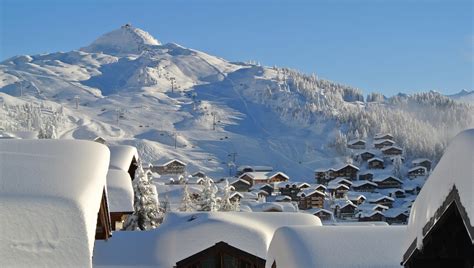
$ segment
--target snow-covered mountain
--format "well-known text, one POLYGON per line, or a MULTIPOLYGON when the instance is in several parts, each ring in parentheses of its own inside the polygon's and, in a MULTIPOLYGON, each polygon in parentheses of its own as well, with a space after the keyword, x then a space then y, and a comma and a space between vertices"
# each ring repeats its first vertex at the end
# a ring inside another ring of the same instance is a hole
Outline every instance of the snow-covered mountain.
POLYGON ((269 165, 290 175, 296 180, 313 181, 314 169, 342 161, 346 158, 331 146, 339 129, 346 139, 369 136, 379 132, 391 132, 398 143, 405 147, 408 158, 421 156, 437 159, 446 146, 447 140, 460 130, 474 125, 473 107, 468 104, 455 102, 440 94, 432 92, 412 95, 401 95, 389 98, 373 93, 366 102, 360 90, 285 68, 267 67, 254 64, 230 62, 221 58, 175 44, 162 44, 145 31, 126 25, 100 37, 89 45, 75 51, 13 57, 0 63, 0 127, 5 132, 22 135, 27 131, 49 131, 53 128, 59 138, 91 139, 101 135, 111 143, 130 144, 137 147, 145 162, 158 163, 175 157, 189 163, 189 171, 200 169, 218 177, 228 173, 229 166, 246 164, 269 165), (231 163, 235 154, 235 163, 231 163))
POLYGON ((474 90, 470 90, 470 91, 464 89, 459 92, 455 94, 449 95, 446 96, 456 101, 474 104, 474 90))

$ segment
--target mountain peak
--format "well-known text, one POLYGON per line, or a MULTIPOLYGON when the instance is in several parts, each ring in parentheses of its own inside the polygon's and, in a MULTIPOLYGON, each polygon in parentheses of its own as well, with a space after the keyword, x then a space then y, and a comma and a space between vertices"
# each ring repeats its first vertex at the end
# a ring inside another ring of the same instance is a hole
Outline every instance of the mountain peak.
POLYGON ((88 52, 99 53, 101 52, 107 54, 113 55, 136 54, 140 53, 148 46, 154 46, 162 44, 146 31, 134 27, 130 24, 126 24, 117 29, 112 31, 101 36, 88 46, 80 49, 83 51, 88 52))

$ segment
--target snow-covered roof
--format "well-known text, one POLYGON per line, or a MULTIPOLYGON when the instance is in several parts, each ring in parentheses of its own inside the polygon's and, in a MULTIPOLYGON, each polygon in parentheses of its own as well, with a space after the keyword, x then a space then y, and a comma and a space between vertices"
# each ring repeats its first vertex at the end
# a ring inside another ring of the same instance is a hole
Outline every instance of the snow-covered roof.
POLYGON ((133 202, 134 204, 134 195, 133 188, 130 176, 127 172, 122 170, 110 169, 107 174, 107 188, 109 211, 112 212, 134 212, 133 202))
POLYGON ((238 177, 240 178, 244 177, 246 175, 252 178, 252 179, 257 181, 262 180, 267 180, 268 178, 268 172, 247 172, 238 177))
POLYGON ((362 194, 360 192, 356 192, 348 191, 346 194, 347 198, 350 200, 357 200, 362 198, 362 199, 366 200, 366 197, 362 194))
POLYGON ((332 190, 341 188, 345 188, 347 190, 351 189, 350 188, 350 187, 344 184, 338 184, 334 183, 336 184, 328 184, 328 185, 327 189, 332 190))
POLYGON ((90 267, 95 237, 97 217, 106 180, 107 169, 109 162, 109 151, 106 146, 92 141, 76 140, 0 140, 0 216, 0 230, 0 266, 5 267, 44 267, 63 266, 90 267))
POLYGON ((392 208, 385 211, 384 212, 385 217, 390 218, 394 218, 402 214, 407 215, 408 217, 409 213, 409 209, 405 208, 401 207, 403 208, 392 208))
POLYGON ((440 208, 450 192, 455 185, 459 195, 459 200, 470 220, 471 228, 474 221, 474 197, 473 193, 474 185, 473 179, 474 153, 474 129, 464 130, 452 140, 438 164, 422 188, 413 205, 409 219, 408 228, 408 232, 404 249, 408 249, 410 244, 416 239, 417 243, 417 248, 421 249, 423 241, 423 230, 428 222, 432 221, 435 225, 439 218, 435 218, 436 211, 440 208))
POLYGON ((274 234, 275 230, 283 226, 303 225, 310 226, 322 226, 319 218, 312 215, 301 213, 290 213, 226 212, 197 212, 195 213, 167 213, 163 222, 157 229, 145 232, 115 232, 113 238, 106 242, 97 241, 94 253, 94 267, 138 266, 143 267, 173 267, 179 261, 203 250, 221 241, 262 258, 266 257, 268 247, 274 234))
POLYGON ((372 194, 367 196, 367 201, 372 202, 376 202, 381 200, 386 199, 393 201, 394 201, 394 198, 381 194, 377 193, 372 193, 372 194))
POLYGON ((166 166, 174 162, 176 162, 184 166, 188 165, 187 164, 180 160, 176 159, 172 159, 168 161, 158 165, 156 166, 166 166))
POLYGON ((400 179, 395 177, 396 176, 387 175, 389 176, 382 176, 373 178, 373 182, 382 182, 386 180, 391 179, 398 181, 399 183, 403 183, 400 179))
POLYGON ((289 179, 289 176, 286 174, 282 172, 277 172, 269 176, 268 177, 268 178, 272 178, 278 175, 280 175, 287 179, 289 179))
POLYGON ((402 247, 404 234, 407 228, 403 226, 328 226, 316 227, 292 226, 278 229, 273 238, 268 251, 267 258, 266 267, 271 268, 275 259, 277 267, 335 267, 342 268, 369 267, 400 268, 400 261, 402 257, 402 247))
POLYGON ((330 207, 332 208, 336 208, 337 206, 341 209, 347 206, 351 206, 355 208, 357 207, 357 206, 353 204, 350 200, 342 199, 336 199, 330 207))
POLYGON ((366 160, 369 162, 375 161, 384 162, 383 159, 377 157, 373 157, 373 158, 366 160))
POLYGON ((322 192, 316 189, 305 189, 301 191, 297 194, 298 197, 302 197, 303 195, 305 196, 309 196, 315 194, 315 193, 321 195, 321 196, 325 196, 325 193, 322 192))
POLYGON ((241 182, 250 186, 251 184, 251 183, 243 179, 237 179, 231 182, 230 183, 230 184, 234 184, 238 182, 241 182))
POLYGON ((363 211, 371 211, 379 209, 385 210, 389 209, 389 207, 382 205, 378 204, 364 203, 357 207, 358 210, 363 211))
POLYGON ((138 159, 138 155, 137 150, 135 147, 126 145, 111 145, 110 147, 109 145, 110 153, 110 168, 113 169, 119 169, 124 171, 128 171, 132 162, 134 156, 137 161, 138 159))
POLYGON ((361 180, 357 181, 354 181, 352 185, 352 187, 360 187, 364 185, 372 185, 376 187, 377 187, 377 184, 373 182, 366 180, 361 180))
POLYGON ((390 133, 377 133, 374 138, 377 139, 384 138, 382 137, 388 136, 392 137, 394 136, 390 133))
POLYGON ((280 195, 276 197, 275 200, 278 201, 290 201, 293 199, 289 196, 285 195, 280 195))
POLYGON ((309 209, 300 211, 301 212, 311 214, 313 215, 320 212, 323 212, 330 215, 333 215, 333 212, 329 210, 321 208, 313 208, 309 209))
POLYGON ((358 170, 360 169, 356 166, 352 164, 339 164, 341 165, 337 165, 333 167, 334 172, 335 171, 338 171, 342 169, 347 167, 351 167, 357 170, 358 170))
POLYGON ((240 204, 242 205, 243 204, 249 207, 250 211, 257 212, 266 212, 273 211, 286 212, 290 212, 294 213, 299 211, 297 205, 291 202, 266 202, 248 201, 244 201, 240 204))
POLYGON ((426 158, 420 158, 412 160, 412 164, 419 164, 425 162, 429 162, 431 163, 432 161, 426 158))
POLYGON ((412 172, 419 170, 419 169, 423 169, 425 172, 425 174, 427 170, 426 167, 422 166, 417 166, 410 168, 408 171, 409 173, 412 172))
POLYGON ((354 139, 347 142, 348 145, 353 145, 357 143, 361 142, 365 144, 366 142, 365 140, 361 139, 354 139))
POLYGON ((402 151, 403 149, 397 146, 391 145, 393 146, 388 146, 381 149, 382 152, 392 149, 396 149, 402 151))
POLYGON ((378 140, 374 141, 374 144, 378 144, 376 145, 381 144, 387 142, 392 143, 390 144, 394 144, 396 143, 392 140, 388 139, 380 139, 382 140, 378 140))
POLYGON ((327 184, 335 185, 333 184, 341 184, 346 183, 350 185, 354 184, 353 183, 353 182, 347 179, 343 178, 336 178, 332 180, 327 184))

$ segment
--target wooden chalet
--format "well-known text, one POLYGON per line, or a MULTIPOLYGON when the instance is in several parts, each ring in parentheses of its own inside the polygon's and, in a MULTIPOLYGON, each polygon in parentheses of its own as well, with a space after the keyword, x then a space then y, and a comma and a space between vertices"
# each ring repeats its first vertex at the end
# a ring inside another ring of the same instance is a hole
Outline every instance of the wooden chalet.
POLYGON ((369 213, 364 212, 360 212, 356 214, 356 218, 358 218, 358 221, 360 222, 364 222, 371 221, 369 222, 378 221, 385 221, 385 217, 383 213, 377 210, 376 210, 369 213))
POLYGON ((240 201, 243 197, 243 195, 241 193, 237 192, 232 192, 230 196, 229 200, 233 202, 236 202, 240 201))
POLYGON ((317 208, 311 211, 307 211, 309 212, 313 215, 319 217, 321 221, 329 221, 333 219, 333 214, 331 211, 321 208, 317 208))
POLYGON ((358 206, 363 203, 365 202, 366 198, 364 195, 354 192, 348 192, 347 195, 348 200, 349 200, 354 204, 358 206))
POLYGON ((373 182, 369 181, 355 181, 352 186, 352 188, 354 191, 361 192, 372 192, 377 188, 377 184, 373 182))
POLYGON ((252 166, 247 165, 243 166, 239 166, 237 169, 236 176, 239 176, 245 173, 252 172, 272 172, 273 170, 273 168, 268 166, 252 166))
POLYGON ((422 166, 418 166, 411 168, 408 172, 408 174, 407 174, 409 178, 414 178, 427 175, 427 171, 426 167, 422 166))
POLYGON ((431 160, 427 159, 416 159, 412 161, 412 166, 414 167, 421 166, 425 167, 429 172, 431 170, 432 164, 431 160))
POLYGON ((205 178, 206 176, 206 174, 205 173, 201 171, 198 171, 190 175, 193 177, 205 178))
POLYGON ((374 142, 374 147, 378 149, 381 149, 385 147, 393 146, 395 143, 395 142, 389 139, 384 139, 382 140, 378 140, 374 142))
POLYGON ((359 180, 364 180, 371 181, 373 180, 373 176, 374 176, 373 172, 367 171, 363 173, 359 173, 359 180))
POLYGON ((357 208, 358 207, 351 203, 353 202, 347 201, 349 202, 339 202, 334 205, 333 205, 335 217, 343 219, 346 218, 352 218, 354 215, 357 208))
POLYGON ((319 169, 315 171, 315 178, 318 183, 327 185, 328 182, 336 178, 348 178, 352 180, 354 180, 357 178, 357 174, 359 170, 359 168, 354 165, 350 164, 345 164, 338 167, 326 169, 319 169))
POLYGON ((233 182, 230 184, 234 187, 235 191, 242 192, 249 192, 249 191, 251 187, 251 183, 246 180, 242 179, 238 179, 233 182))
POLYGON ((385 139, 392 140, 394 139, 393 135, 392 135, 388 133, 379 133, 375 135, 374 139, 377 140, 381 140, 385 139))
POLYGON ((104 187, 103 191, 99 210, 97 220, 95 238, 97 240, 105 240, 109 239, 112 235, 112 223, 111 216, 108 209, 107 196, 105 187, 104 187))
POLYGON ((281 195, 291 196, 292 200, 298 200, 298 193, 303 189, 310 187, 311 186, 307 183, 303 183, 293 182, 295 183, 285 182, 287 183, 282 183, 278 184, 279 190, 281 195))
POLYGON ((361 139, 354 139, 356 140, 352 140, 347 143, 347 147, 351 149, 365 149, 366 145, 366 141, 361 139))
POLYGON ((357 173, 359 170, 359 168, 351 164, 346 164, 341 167, 337 169, 333 172, 333 175, 335 178, 340 177, 344 177, 352 179, 350 180, 355 180, 357 177, 357 173))
POLYGON ((307 189, 298 193, 298 195, 299 200, 298 201, 298 206, 300 209, 304 209, 304 210, 312 208, 323 208, 325 195, 324 193, 319 191, 315 189, 307 189))
POLYGON ((352 181, 342 178, 338 178, 333 180, 328 184, 330 185, 334 185, 343 184, 349 187, 352 187, 350 186, 354 183, 352 181))
POLYGON ((404 152, 403 151, 400 147, 394 146, 388 146, 390 147, 382 148, 381 150, 383 154, 389 156, 400 155, 404 152))
POLYGON ((159 173, 160 175, 177 174, 183 174, 185 171, 186 167, 186 163, 176 159, 173 159, 161 165, 153 166, 151 171, 159 173))
POLYGON ((378 188, 384 189, 387 188, 401 188, 401 186, 403 183, 401 180, 393 176, 387 176, 383 177, 378 177, 373 179, 373 183, 374 182, 377 184, 378 188))
POLYGON ((252 174, 248 172, 243 174, 238 177, 240 180, 244 180, 248 182, 250 185, 251 186, 255 185, 254 184, 254 176, 250 175, 252 174))
POLYGON ((387 207, 392 208, 394 200, 393 198, 386 196, 380 196, 380 197, 368 199, 369 203, 382 205, 387 207))
POLYGON ((387 223, 392 224, 406 224, 408 220, 409 214, 409 212, 405 209, 389 209, 384 213, 386 220, 387 223))
POLYGON ((278 172, 268 177, 268 181, 267 183, 284 182, 285 182, 289 180, 289 176, 282 172, 278 172))
POLYGON ((349 190, 350 189, 347 185, 343 184, 338 184, 336 185, 329 185, 327 189, 330 195, 334 196, 336 198, 343 198, 349 190))
POLYGON ((358 153, 358 157, 363 161, 366 161, 370 159, 375 157, 376 155, 373 153, 369 151, 365 151, 359 154, 358 153))
POLYGON ((206 249, 182 260, 177 262, 175 268, 195 268, 202 267, 225 268, 232 267, 265 268, 265 260, 259 257, 230 245, 222 241, 206 249))
POLYGON ((268 193, 268 195, 271 195, 273 193, 274 189, 274 187, 272 187, 272 186, 268 184, 265 184, 261 186, 260 185, 259 190, 262 190, 268 193))
POLYGON ((371 169, 385 169, 384 162, 382 159, 375 157, 373 158, 372 158, 367 161, 368 163, 368 167, 371 169))
POLYGON ((393 190, 389 192, 390 197, 395 198, 404 198, 406 197, 405 190, 397 188, 393 189, 393 190))

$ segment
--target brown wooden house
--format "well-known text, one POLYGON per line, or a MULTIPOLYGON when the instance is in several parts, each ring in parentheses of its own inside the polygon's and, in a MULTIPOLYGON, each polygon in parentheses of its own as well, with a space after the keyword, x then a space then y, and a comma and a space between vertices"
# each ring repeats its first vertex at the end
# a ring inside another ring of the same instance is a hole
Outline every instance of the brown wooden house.
POLYGON ((378 140, 374 142, 374 147, 378 149, 381 149, 385 147, 393 146, 396 143, 393 141, 388 139, 384 139, 382 140, 378 140))
POLYGON ((401 180, 393 176, 386 176, 384 177, 378 177, 373 179, 373 183, 374 182, 377 184, 378 188, 384 189, 387 188, 400 188, 403 183, 401 180))
POLYGON ((352 186, 352 188, 354 191, 361 192, 372 192, 377 188, 377 184, 373 182, 369 181, 355 181, 352 186))
POLYGON ((412 161, 412 163, 413 167, 422 166, 426 168, 428 172, 429 171, 431 170, 432 163, 431 160, 427 159, 416 159, 412 161))
POLYGON ((307 189, 297 194, 299 199, 298 204, 299 208, 304 210, 312 208, 323 208, 325 195, 324 193, 319 191, 315 189, 307 189))
POLYGON ((388 210, 383 214, 385 214, 386 222, 390 224, 406 224, 408 220, 409 214, 408 212, 403 210, 397 209, 391 209, 393 210, 388 210))
POLYGON ((359 180, 364 180, 371 181, 373 180, 373 176, 374 176, 373 172, 367 171, 363 173, 359 173, 359 180))
POLYGON ((393 205, 394 199, 390 197, 386 196, 380 196, 380 197, 368 199, 369 203, 382 205, 391 208, 393 205))
POLYGON ((334 213, 335 217, 340 218, 352 218, 354 215, 357 208, 358 207, 351 203, 353 202, 347 201, 349 202, 339 202, 332 206, 334 209, 334 213))
POLYGON ((391 146, 381 149, 382 153, 385 155, 391 156, 396 155, 400 155, 404 152, 403 151, 400 147, 394 146, 391 146))
POLYGON ((366 145, 366 141, 361 139, 355 139, 357 140, 352 140, 347 143, 347 147, 351 149, 365 149, 366 145))
POLYGON ((278 172, 268 177, 268 183, 283 182, 285 182, 289 180, 289 176, 282 172, 278 172))
POLYGON ((234 187, 235 191, 242 192, 247 192, 249 191, 251 187, 251 183, 246 180, 242 179, 238 179, 230 184, 234 187))
POLYGON ((329 221, 333 219, 333 214, 331 211, 324 209, 320 208, 316 208, 316 209, 307 211, 309 212, 315 216, 319 217, 321 221, 329 221))
POLYGON ((112 228, 111 219, 108 208, 106 190, 104 186, 99 210, 97 219, 96 230, 95 239, 98 240, 105 240, 109 239, 112 235, 112 228))
POLYGON ((337 169, 333 172, 333 175, 335 178, 340 177, 344 177, 352 179, 350 180, 355 180, 357 177, 357 173, 359 170, 359 168, 351 164, 346 164, 341 167, 337 169))
POLYGON ((161 165, 153 166, 151 171, 159 173, 160 175, 177 174, 183 174, 185 171, 186 167, 186 163, 176 159, 173 159, 161 165))
POLYGON ((260 185, 259 190, 262 190, 268 193, 268 195, 271 195, 273 193, 274 189, 274 187, 272 187, 272 186, 268 184, 265 184, 261 186, 260 185))
POLYGON ((375 157, 368 160, 368 167, 371 169, 385 169, 384 162, 382 159, 375 157))
POLYGON ((411 178, 415 178, 420 176, 424 176, 427 175, 427 171, 426 167, 422 166, 417 166, 413 168, 411 168, 408 172, 408 177, 411 178))
POLYGON ((374 139, 377 140, 383 140, 385 139, 392 140, 394 139, 393 135, 392 135, 388 133, 377 133, 379 134, 375 135, 374 139))
POLYGON ((338 184, 336 185, 329 185, 327 189, 330 195, 331 195, 337 198, 343 198, 349 190, 350 189, 347 185, 343 184, 338 184))
POLYGON ((177 262, 175 268, 197 268, 201 267, 226 268, 230 267, 255 268, 265 268, 265 260, 259 257, 232 246, 222 241, 206 249, 182 260, 177 262))
POLYGON ((358 218, 358 221, 362 222, 373 221, 385 221, 385 217, 383 213, 377 210, 376 210, 369 213, 367 212, 360 212, 356 214, 356 218, 358 218))
POLYGON ((370 159, 375 157, 376 155, 374 153, 367 151, 360 153, 358 156, 361 160, 366 161, 370 159))

